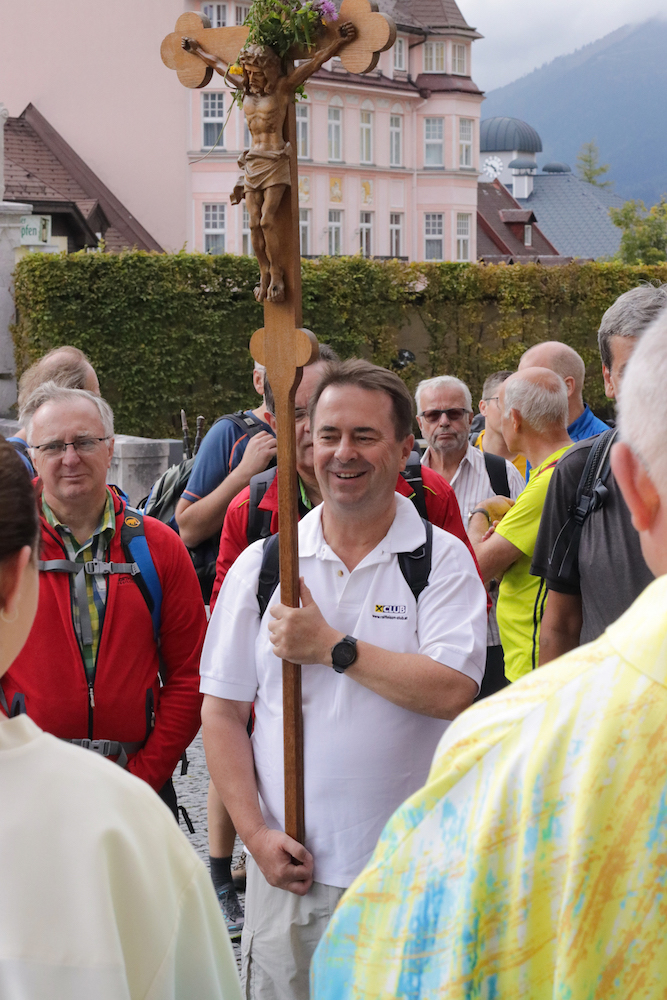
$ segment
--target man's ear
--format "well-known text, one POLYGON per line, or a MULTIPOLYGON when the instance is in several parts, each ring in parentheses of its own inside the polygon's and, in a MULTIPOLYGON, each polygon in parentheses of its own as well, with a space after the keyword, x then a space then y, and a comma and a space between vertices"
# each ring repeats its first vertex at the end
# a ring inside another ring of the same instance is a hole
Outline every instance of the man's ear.
POLYGON ((414 448, 415 438, 412 434, 405 438, 402 444, 400 471, 404 471, 408 459, 414 448))
POLYGON ((265 415, 266 421, 274 432, 276 432, 276 419, 274 414, 270 413, 270 411, 266 410, 265 415))
POLYGON ((520 411, 516 409, 512 408, 510 411, 510 417, 514 433, 516 434, 520 433, 522 424, 522 420, 520 411))
POLYGON ((610 370, 603 363, 602 370, 605 393, 606 397, 611 399, 615 398, 614 388, 611 379, 610 370))
POLYGON ((0 606, 5 612, 7 618, 12 619, 15 614, 17 603, 19 598, 25 572, 32 554, 30 547, 26 545, 3 561, 0 571, 0 606))
POLYGON ((482 416, 486 417, 487 407, 485 400, 481 399, 478 404, 479 412, 482 416))
POLYGON ((574 377, 570 376, 566 376, 564 380, 566 386, 568 399, 572 396, 575 390, 576 386, 574 377))
POLYGON ((659 511, 661 500, 653 482, 644 464, 624 441, 613 445, 611 453, 611 467, 630 511, 635 529, 640 533, 650 530, 659 511))

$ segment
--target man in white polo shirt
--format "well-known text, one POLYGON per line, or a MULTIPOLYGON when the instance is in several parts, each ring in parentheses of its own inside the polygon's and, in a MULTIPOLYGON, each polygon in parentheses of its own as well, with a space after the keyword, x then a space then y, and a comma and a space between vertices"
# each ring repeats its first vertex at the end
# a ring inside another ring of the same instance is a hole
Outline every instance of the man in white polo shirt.
POLYGON ((308 966, 315 947, 343 891, 362 870, 389 815, 425 780, 436 745, 451 720, 472 702, 483 679, 486 629, 486 595, 470 552, 460 540, 434 526, 429 547, 426 528, 411 502, 395 493, 396 479, 412 449, 413 401, 401 380, 394 374, 361 360, 329 365, 310 402, 315 470, 324 501, 299 522, 302 608, 282 607, 277 589, 261 618, 256 592, 264 551, 263 540, 251 545, 229 570, 210 624, 201 663, 204 737, 210 774, 250 854, 245 925, 242 941, 243 975, 248 995, 263 1000, 294 1000, 308 997, 308 966), (306 845, 298 844, 284 833, 281 657, 303 665, 306 845), (416 597, 402 570, 398 553, 425 553, 432 557, 428 583, 416 597), (256 725, 250 742, 245 728, 253 701, 256 725))

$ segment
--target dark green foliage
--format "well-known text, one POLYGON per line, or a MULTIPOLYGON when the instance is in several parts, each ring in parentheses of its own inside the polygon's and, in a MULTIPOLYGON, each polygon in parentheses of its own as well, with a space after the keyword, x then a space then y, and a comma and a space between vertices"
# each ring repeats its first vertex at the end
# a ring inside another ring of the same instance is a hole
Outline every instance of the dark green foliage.
MULTIPOLYGON (((205 414, 208 427, 219 414, 256 403, 251 380, 250 335, 263 324, 262 311, 252 294, 259 275, 255 259, 246 257, 132 252, 120 254, 26 255, 16 270, 17 323, 14 332, 19 372, 54 346, 71 343, 87 353, 98 373, 102 390, 114 409, 118 432, 149 436, 180 436, 179 410, 184 406, 192 425, 198 412, 205 414)), ((527 346, 546 339, 562 339, 581 353, 588 367, 587 399, 599 413, 606 410, 596 335, 602 313, 623 292, 646 280, 667 281, 667 265, 630 267, 617 263, 572 265, 565 267, 416 264, 374 261, 355 256, 303 261, 303 323, 344 357, 363 356, 387 366, 400 346, 413 349, 419 360, 400 373, 412 389, 419 378, 447 372, 467 380, 476 399, 489 372, 514 366, 527 346)))
POLYGON ((664 194, 658 203, 647 210, 642 200, 632 200, 625 202, 621 208, 610 208, 610 215, 614 224, 623 230, 619 251, 617 255, 618 259, 627 264, 655 264, 667 260, 667 198, 664 194))

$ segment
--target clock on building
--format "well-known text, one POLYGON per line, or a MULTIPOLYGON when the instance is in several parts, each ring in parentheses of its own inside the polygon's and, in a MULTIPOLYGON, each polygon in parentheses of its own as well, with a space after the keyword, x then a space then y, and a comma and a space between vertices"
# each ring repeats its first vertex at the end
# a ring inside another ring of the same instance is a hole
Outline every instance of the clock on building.
POLYGON ((492 181, 499 177, 503 170, 504 165, 502 159, 497 156, 490 156, 485 159, 483 168, 484 172, 489 178, 492 181))

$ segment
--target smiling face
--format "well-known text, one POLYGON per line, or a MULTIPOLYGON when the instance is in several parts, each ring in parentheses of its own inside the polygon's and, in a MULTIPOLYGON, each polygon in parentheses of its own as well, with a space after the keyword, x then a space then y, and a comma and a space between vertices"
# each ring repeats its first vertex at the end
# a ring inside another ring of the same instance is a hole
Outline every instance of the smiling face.
MULTIPOLYGON (((469 430, 473 414, 464 411, 458 419, 450 420, 444 411, 436 421, 429 421, 426 416, 418 416, 418 423, 428 446, 441 455, 462 458, 467 450, 469 430)), ((456 386, 436 385, 422 390, 419 400, 420 412, 428 414, 430 410, 441 410, 458 409, 466 411, 468 406, 466 398, 462 390, 456 386)))
MULTIPOLYGON (((42 449, 33 450, 33 464, 43 483, 45 499, 50 506, 52 500, 59 506, 84 500, 94 504, 104 501, 106 477, 113 453, 113 438, 106 441, 99 441, 91 452, 82 453, 69 446, 62 455, 47 456, 42 449)), ((41 445, 55 441, 71 442, 81 438, 104 438, 105 430, 97 408, 93 402, 83 399, 73 402, 49 402, 40 407, 33 416, 30 428, 30 445, 41 445)))
POLYGON ((383 392, 366 390, 352 385, 331 385, 321 394, 313 419, 313 450, 315 471, 325 503, 341 511, 369 511, 386 508, 393 500, 398 474, 405 466, 414 442, 412 434, 400 442, 396 437, 391 396, 383 392))
POLYGON ((309 476, 314 476, 313 445, 308 414, 309 402, 325 369, 325 362, 320 362, 308 366, 303 369, 303 375, 295 396, 296 437, 297 453, 297 470, 309 476))

